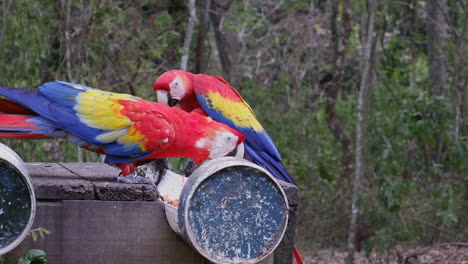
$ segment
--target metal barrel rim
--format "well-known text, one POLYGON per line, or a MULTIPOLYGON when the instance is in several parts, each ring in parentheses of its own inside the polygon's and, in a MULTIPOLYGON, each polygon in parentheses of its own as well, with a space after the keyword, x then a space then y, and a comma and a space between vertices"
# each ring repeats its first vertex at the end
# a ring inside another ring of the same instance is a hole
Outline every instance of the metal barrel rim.
MULTIPOLYGON (((184 207, 178 212, 179 218, 183 212, 183 221, 178 221, 180 232, 184 235, 186 240, 202 255, 209 260, 220 264, 219 260, 215 259, 205 251, 205 249, 201 248, 191 235, 192 231, 190 225, 183 226, 183 223, 189 223, 189 211, 190 205, 185 203, 191 200, 197 189, 192 186, 198 186, 213 174, 231 166, 243 166, 253 168, 259 170, 270 178, 283 197, 287 213, 289 210, 289 204, 285 192, 277 181, 267 170, 262 167, 247 160, 234 157, 223 157, 215 159, 206 162, 194 171, 187 181, 182 190, 179 206, 184 207)), ((285 214, 285 224, 281 231, 279 238, 266 254, 254 259, 242 261, 242 263, 256 263, 268 257, 277 247, 281 242, 287 229, 288 213, 285 214)), ((235 261, 223 260, 223 263, 239 263, 235 261)))
POLYGON ((29 172, 20 156, 15 152, 4 144, 0 143, 0 160, 1 160, 11 165, 19 174, 23 176, 22 180, 23 180, 27 187, 29 192, 29 196, 31 201, 31 206, 30 215, 27 224, 21 233, 16 238, 13 242, 2 248, 0 248, 0 256, 12 250, 20 244, 28 234, 33 224, 36 211, 36 202, 34 189, 31 181, 29 172))

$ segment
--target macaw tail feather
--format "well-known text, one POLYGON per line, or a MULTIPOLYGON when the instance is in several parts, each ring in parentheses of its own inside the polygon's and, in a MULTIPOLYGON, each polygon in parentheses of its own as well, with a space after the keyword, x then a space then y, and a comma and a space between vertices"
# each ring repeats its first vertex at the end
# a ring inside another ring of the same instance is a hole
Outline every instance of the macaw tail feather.
POLYGON ((304 263, 300 254, 295 244, 293 250, 293 251, 295 259, 297 264, 302 264, 304 263))
POLYGON ((52 127, 48 126, 48 122, 44 120, 41 117, 26 115, 4 114, 0 114, 0 138, 19 139, 43 139, 61 135, 52 127))
POLYGON ((5 99, 0 98, 0 113, 8 114, 27 115, 36 115, 36 113, 27 108, 12 101, 5 99))
POLYGON ((28 116, 32 111, 33 115, 40 115, 40 113, 38 114, 37 109, 47 109, 48 107, 49 100, 42 96, 40 96, 37 89, 31 90, 32 89, 16 88, 8 87, 4 86, 0 86, 0 95, 8 98, 8 100, 3 99, 2 103, 6 102, 5 106, 0 107, 2 109, 0 112, 11 114, 26 114, 27 111, 29 111, 28 116), (34 111, 30 110, 34 108, 34 111))
POLYGON ((51 137, 39 134, 27 133, 6 133, 0 132, 0 138, 11 139, 46 139, 51 138, 51 137))
POLYGON ((295 185, 294 181, 287 171, 283 165, 281 161, 280 161, 274 157, 272 157, 265 152, 257 151, 250 145, 248 141, 245 141, 245 150, 249 157, 251 161, 263 167, 267 170, 276 178, 283 181, 288 182, 295 185))
MULTIPOLYGON (((45 122, 41 122, 41 118, 36 116, 38 115, 31 110, 15 102, 5 99, 0 98, 0 114, 0 125, 0 138, 19 139, 42 139, 51 138, 51 135, 47 135, 47 128, 40 124, 45 122)), ((5 88, 10 89, 7 87, 0 87, 5 88)))

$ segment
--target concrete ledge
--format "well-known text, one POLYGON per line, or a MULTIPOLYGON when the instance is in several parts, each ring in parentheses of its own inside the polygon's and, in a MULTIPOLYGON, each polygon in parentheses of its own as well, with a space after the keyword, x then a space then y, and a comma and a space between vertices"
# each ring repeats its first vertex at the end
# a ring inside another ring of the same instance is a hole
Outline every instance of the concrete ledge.
MULTIPOLYGON (((170 228, 165 218, 164 203, 157 200, 157 194, 154 186, 143 184, 127 184, 115 182, 120 172, 117 168, 101 163, 27 163, 38 202, 36 217, 32 228, 42 227, 52 232, 44 238, 34 242, 29 236, 14 250, 7 254, 6 264, 13 264, 30 249, 35 248, 46 250, 50 264, 107 263, 117 264, 176 263, 196 263, 201 264, 209 262, 183 241, 170 228)), ((290 208, 289 225, 283 240, 273 254, 261 263, 292 263, 293 248, 299 198, 296 187, 287 183, 280 183, 288 197, 290 208)))
POLYGON ((92 200, 115 201, 157 201, 157 193, 154 186, 143 184, 126 184, 117 182, 116 178, 120 173, 119 169, 103 163, 27 163, 27 167, 30 171, 37 199, 40 200, 92 200))

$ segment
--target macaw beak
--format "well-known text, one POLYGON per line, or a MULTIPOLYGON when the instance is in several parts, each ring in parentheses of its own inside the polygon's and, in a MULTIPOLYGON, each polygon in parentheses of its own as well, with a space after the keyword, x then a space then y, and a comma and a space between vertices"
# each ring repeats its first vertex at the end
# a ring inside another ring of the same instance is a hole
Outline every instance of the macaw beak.
POLYGON ((165 104, 171 107, 175 106, 178 102, 179 100, 172 97, 172 94, 164 90, 158 90, 156 91, 157 95, 157 101, 162 104, 165 104))
POLYGON ((225 156, 231 156, 239 158, 244 158, 244 144, 242 143, 240 144, 230 152, 225 156))
POLYGON ((169 106, 171 107, 175 106, 178 102, 179 100, 172 97, 171 93, 167 93, 167 101, 169 106))

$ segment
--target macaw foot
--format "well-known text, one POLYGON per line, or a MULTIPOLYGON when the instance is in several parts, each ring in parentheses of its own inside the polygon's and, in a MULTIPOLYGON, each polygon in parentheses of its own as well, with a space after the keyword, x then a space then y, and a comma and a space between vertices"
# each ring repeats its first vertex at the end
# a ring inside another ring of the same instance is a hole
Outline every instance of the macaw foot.
MULTIPOLYGON (((134 172, 126 176, 118 176, 116 181, 129 184, 142 184, 153 185, 156 196, 155 199, 161 199, 162 197, 153 179, 147 178, 136 172, 134 172)), ((150 192, 151 190, 153 188, 150 188, 150 192)))
POLYGON ((146 184, 155 185, 154 181, 150 179, 143 176, 138 175, 138 174, 134 172, 129 175, 125 176, 118 176, 117 179, 118 182, 126 183, 131 184, 146 184))
POLYGON ((194 161, 189 159, 185 164, 185 167, 183 171, 185 176, 188 177, 199 167, 194 161))

